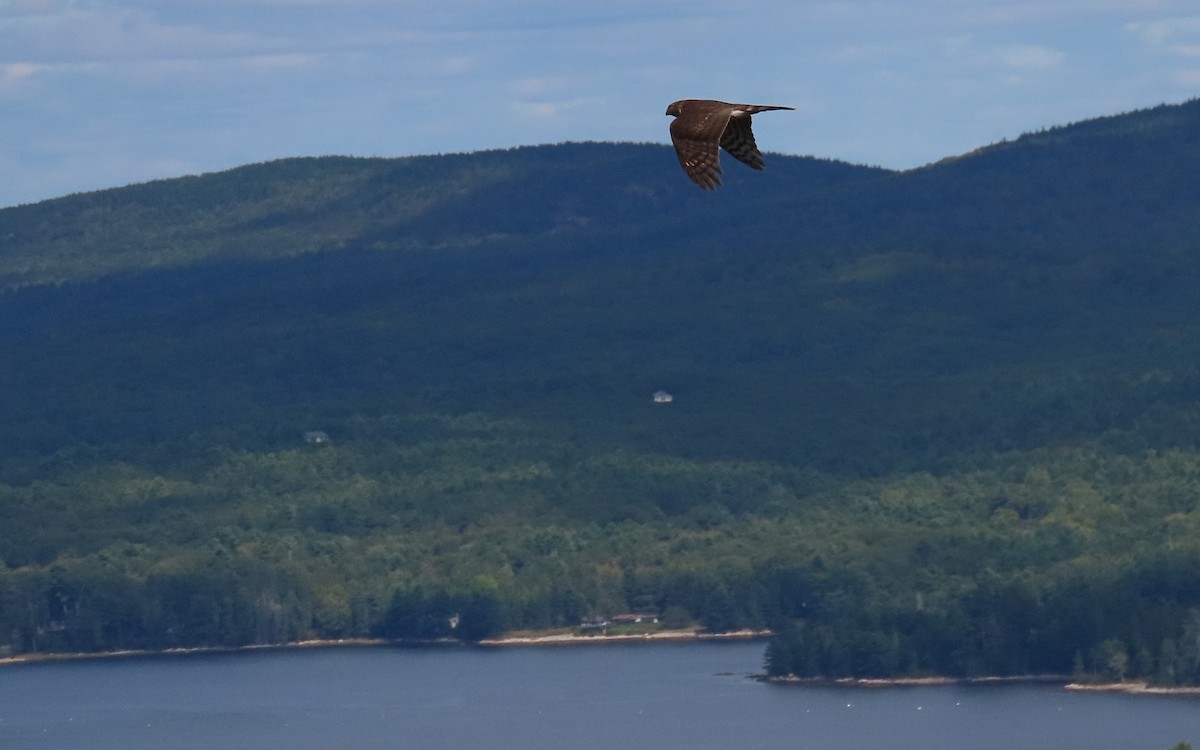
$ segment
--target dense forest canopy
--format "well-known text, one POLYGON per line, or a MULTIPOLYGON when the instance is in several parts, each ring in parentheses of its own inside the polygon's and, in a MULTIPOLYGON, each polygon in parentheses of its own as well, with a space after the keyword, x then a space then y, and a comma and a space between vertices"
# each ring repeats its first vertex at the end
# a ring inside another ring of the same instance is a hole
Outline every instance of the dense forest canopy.
POLYGON ((1200 100, 1048 129, 905 173, 775 154, 761 174, 727 163, 726 187, 709 195, 688 184, 665 145, 581 143, 404 159, 299 158, 0 209, 0 649, 10 653, 266 643, 312 637, 483 637, 505 629, 562 626, 621 611, 653 611, 715 630, 765 625, 781 632, 768 651, 768 671, 806 675, 1074 673, 1200 683, 1200 510, 1200 100))

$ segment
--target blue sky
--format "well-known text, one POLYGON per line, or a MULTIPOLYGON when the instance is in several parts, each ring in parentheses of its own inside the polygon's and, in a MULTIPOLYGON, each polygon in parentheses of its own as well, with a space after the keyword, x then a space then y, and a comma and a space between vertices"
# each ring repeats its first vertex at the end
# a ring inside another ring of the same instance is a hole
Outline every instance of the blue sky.
POLYGON ((437 0, 0 0, 0 207, 157 178, 212 171, 281 157, 304 155, 404 156, 580 140, 668 142, 665 104, 686 97, 796 106, 798 110, 757 118, 756 131, 765 150, 907 169, 1035 129, 1200 96, 1200 4, 1193 0, 632 0, 437 0))

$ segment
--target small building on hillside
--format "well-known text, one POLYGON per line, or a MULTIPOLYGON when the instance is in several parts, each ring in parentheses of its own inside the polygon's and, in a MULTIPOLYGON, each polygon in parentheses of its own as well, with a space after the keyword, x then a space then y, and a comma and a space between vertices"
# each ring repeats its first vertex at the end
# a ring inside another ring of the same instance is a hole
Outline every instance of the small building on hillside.
POLYGON ((672 394, 663 390, 659 390, 654 393, 652 398, 654 403, 670 403, 674 400, 672 394))
POLYGON ((318 430, 314 430, 312 431, 307 431, 303 433, 303 439, 306 444, 314 445, 327 444, 331 442, 329 435, 326 432, 318 430))
POLYGON ((583 620, 578 627, 579 633, 585 635, 609 635, 609 627, 637 625, 655 625, 659 623, 659 615, 652 613, 623 613, 604 617, 591 617, 583 620))

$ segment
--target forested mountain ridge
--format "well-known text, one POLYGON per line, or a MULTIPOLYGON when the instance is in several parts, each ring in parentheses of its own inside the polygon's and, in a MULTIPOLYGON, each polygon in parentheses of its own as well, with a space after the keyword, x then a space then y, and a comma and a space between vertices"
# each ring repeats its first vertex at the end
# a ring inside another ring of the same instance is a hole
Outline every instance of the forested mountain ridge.
POLYGON ((573 624, 585 616, 647 608, 710 626, 769 625, 788 632, 772 650, 772 670, 811 674, 1091 672, 1185 683, 1200 680, 1200 226, 1200 101, 1052 128, 905 173, 774 154, 761 174, 726 161, 727 186, 711 195, 688 184, 668 146, 587 143, 405 159, 292 159, 0 210, 0 600, 0 647, 16 652, 266 642, 316 636, 444 635, 449 612, 463 614, 460 635, 474 637, 500 628, 573 624), (650 400, 659 388, 674 394, 670 405, 650 400), (326 432, 330 443, 305 443, 310 431, 326 432))
MULTIPOLYGON (((652 145, 576 143, 465 154, 391 159, 331 157, 286 159, 210 174, 159 181, 78 195, 2 210, 5 245, 0 257, 0 281, 5 287, 92 278, 118 272, 187 265, 214 259, 267 260, 350 247, 390 250, 469 245, 504 237, 527 237, 607 223, 630 233, 645 223, 660 224, 662 208, 677 204, 694 217, 704 206, 664 169, 675 158, 669 148, 652 145)), ((780 170, 799 195, 883 171, 806 158, 780 157, 780 170)))
MULTIPOLYGON (((1109 215, 1107 200, 1138 201, 1138 193, 1122 188, 1142 175, 1164 181, 1148 194, 1163 211, 1194 196, 1187 165, 1195 160, 1195 101, 1049 129, 904 173, 773 154, 768 171, 720 203, 684 189, 665 168, 674 157, 668 147, 631 144, 569 144, 466 154, 383 159, 333 157, 288 159, 204 175, 152 182, 4 209, 0 280, 5 286, 93 277, 106 273, 192 263, 214 258, 279 258, 348 246, 396 248, 479 241, 480 236, 525 235, 600 222, 669 224, 677 216, 685 227, 699 216, 738 217, 755 205, 776 218, 781 206, 796 226, 833 211, 844 221, 877 210, 870 224, 889 232, 913 212, 933 210, 951 219, 955 204, 966 205, 974 223, 978 211, 994 208, 1013 218, 1072 205, 1099 218, 1109 215), (832 189, 867 180, 872 188, 852 195, 832 189), (1073 193, 1089 200, 1061 200, 1073 193)), ((742 183, 749 174, 732 163, 726 178, 742 183)))

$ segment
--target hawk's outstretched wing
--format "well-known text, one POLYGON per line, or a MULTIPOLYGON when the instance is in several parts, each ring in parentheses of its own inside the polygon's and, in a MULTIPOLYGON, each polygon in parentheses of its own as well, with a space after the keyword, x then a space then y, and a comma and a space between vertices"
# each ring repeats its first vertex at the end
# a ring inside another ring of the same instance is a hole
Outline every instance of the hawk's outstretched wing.
POLYGON ((749 114, 739 117, 731 117, 720 139, 720 146, 738 160, 757 170, 763 169, 765 164, 761 153, 757 147, 751 127, 751 118, 749 114))

